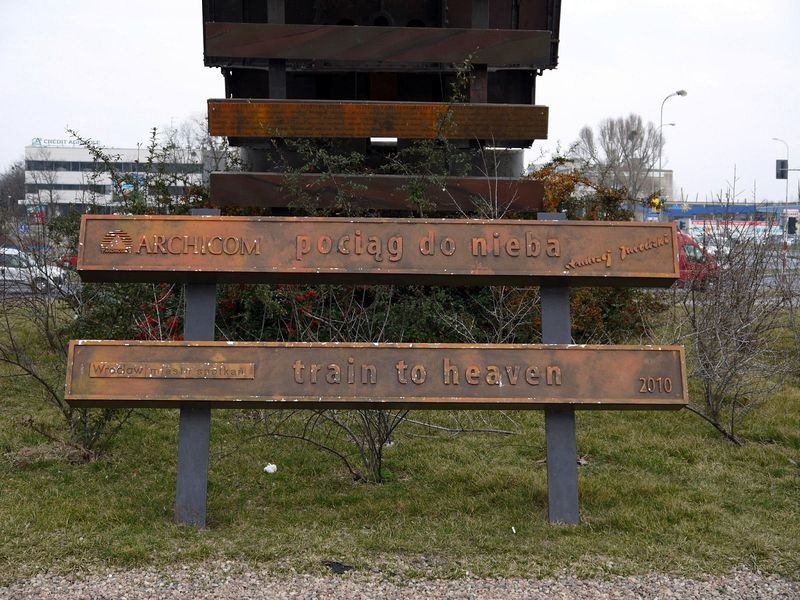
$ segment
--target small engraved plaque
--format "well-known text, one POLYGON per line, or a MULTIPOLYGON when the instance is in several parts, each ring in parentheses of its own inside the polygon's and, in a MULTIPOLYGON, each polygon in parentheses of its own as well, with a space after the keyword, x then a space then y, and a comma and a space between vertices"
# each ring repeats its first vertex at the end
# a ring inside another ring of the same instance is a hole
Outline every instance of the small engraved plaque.
POLYGON ((123 379, 127 378, 182 379, 254 379, 255 363, 197 362, 151 362, 129 361, 95 361, 88 364, 90 378, 112 378, 123 379))

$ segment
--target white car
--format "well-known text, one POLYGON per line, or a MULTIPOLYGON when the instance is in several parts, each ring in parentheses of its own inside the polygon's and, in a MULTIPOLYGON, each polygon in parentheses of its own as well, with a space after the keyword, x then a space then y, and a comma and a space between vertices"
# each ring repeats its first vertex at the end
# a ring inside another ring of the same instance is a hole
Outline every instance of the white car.
POLYGON ((60 288, 67 282, 68 274, 65 270, 57 266, 38 263, 33 257, 15 248, 0 247, 0 292, 12 291, 41 293, 60 288))

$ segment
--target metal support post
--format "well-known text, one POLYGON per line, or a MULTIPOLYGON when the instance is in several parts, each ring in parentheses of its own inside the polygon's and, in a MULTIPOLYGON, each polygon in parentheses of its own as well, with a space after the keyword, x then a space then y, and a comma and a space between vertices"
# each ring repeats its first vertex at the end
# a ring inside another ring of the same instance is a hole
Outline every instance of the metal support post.
MULTIPOLYGON (((209 408, 181 407, 180 413, 175 509, 175 521, 179 524, 184 524, 202 528, 206 526, 206 513, 210 434, 211 412, 209 408)), ((214 335, 216 304, 216 284, 186 284, 185 292, 184 339, 189 341, 214 340, 214 335)), ((200 215, 219 215, 220 211, 216 209, 194 209, 191 214, 200 215)))
MULTIPOLYGON (((575 425, 575 411, 573 407, 564 406, 545 410, 545 426, 547 454, 548 508, 548 519, 550 523, 576 524, 580 522, 578 494, 577 449, 575 425)), ((542 286, 540 291, 541 297, 542 342, 550 344, 571 344, 570 294, 568 286, 542 286)), ((538 213, 537 220, 564 220, 566 215, 558 213, 538 213)))

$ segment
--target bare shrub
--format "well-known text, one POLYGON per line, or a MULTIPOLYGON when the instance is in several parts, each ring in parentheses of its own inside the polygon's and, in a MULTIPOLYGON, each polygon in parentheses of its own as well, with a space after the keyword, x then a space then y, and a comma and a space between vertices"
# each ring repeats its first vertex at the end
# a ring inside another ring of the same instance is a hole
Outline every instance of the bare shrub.
POLYGON ((49 419, 33 411, 20 425, 30 428, 66 450, 73 456, 78 455, 84 460, 96 458, 100 447, 114 436, 129 418, 131 412, 111 409, 97 410, 71 407, 64 399, 64 376, 67 360, 67 342, 82 308, 82 291, 74 273, 53 265, 53 252, 61 246, 61 239, 50 235, 50 229, 44 226, 23 237, 18 236, 13 240, 15 254, 4 252, 3 257, 7 263, 0 285, 0 373, 5 377, 25 377, 30 379, 45 404, 55 409, 64 427, 54 427, 49 419), (11 278, 10 258, 17 265, 11 278))
MULTIPOLYGON (((14 248, 16 264, 13 282, 6 267, 0 280, 0 377, 28 377, 47 406, 54 408, 60 419, 55 427, 47 415, 34 412, 22 423, 63 447, 76 449, 84 459, 94 458, 125 424, 133 412, 129 410, 73 408, 64 399, 64 374, 66 370, 68 340, 74 338, 159 339, 178 339, 181 332, 182 300, 180 287, 145 284, 81 284, 75 272, 55 265, 58 257, 77 255, 79 215, 76 211, 55 217, 58 198, 55 194, 37 200, 48 207, 46 222, 30 223, 10 216, 1 223, 6 231, 1 245, 14 248)), ((91 183, 110 177, 113 197, 118 207, 130 212, 183 212, 203 201, 207 194, 199 174, 185 174, 178 165, 198 160, 201 154, 217 168, 228 156, 227 148, 203 133, 201 124, 194 123, 160 134, 154 128, 139 173, 119 172, 115 165, 120 158, 111 155, 97 143, 72 132, 73 137, 88 149, 96 164, 96 170, 87 174, 86 202, 94 210, 103 210, 91 183)), ((54 172, 34 173, 32 177, 45 177, 44 183, 54 183, 54 172)), ((15 178, 20 180, 22 165, 14 165, 15 178)), ((1 176, 3 190, 9 189, 6 176, 1 176)))
MULTIPOLYGON (((384 480, 383 465, 384 451, 392 442, 392 435, 408 413, 407 409, 389 410, 364 410, 310 409, 294 410, 277 409, 254 411, 255 420, 263 427, 264 434, 273 437, 302 440, 336 457, 355 480, 378 483, 384 480)), ((318 286, 311 288, 300 286, 280 286, 283 324, 280 338, 307 341, 387 341, 395 293, 392 286, 318 286)))
POLYGON ((739 443, 737 433, 742 417, 768 399, 785 381, 791 366, 788 338, 790 331, 792 293, 791 278, 784 267, 783 239, 775 237, 771 227, 733 220, 733 207, 729 205, 728 217, 708 225, 696 239, 707 248, 716 249, 717 268, 713 276, 702 281, 687 282, 684 289, 675 289, 674 340, 686 344, 689 350, 690 378, 700 390, 690 398, 690 409, 707 421, 732 442, 739 443))

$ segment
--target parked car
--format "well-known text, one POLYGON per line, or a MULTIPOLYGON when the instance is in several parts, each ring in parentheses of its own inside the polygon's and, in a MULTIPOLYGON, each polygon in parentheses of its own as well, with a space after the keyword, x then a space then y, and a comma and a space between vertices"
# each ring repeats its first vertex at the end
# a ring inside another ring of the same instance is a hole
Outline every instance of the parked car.
POLYGON ((677 233, 679 256, 680 279, 677 283, 678 287, 702 290, 707 286, 708 282, 718 275, 719 267, 713 255, 708 252, 692 237, 682 232, 677 233))
POLYGON ((16 248, 0 247, 0 291, 34 292, 41 293, 63 286, 67 281, 67 272, 62 268, 52 265, 41 264, 31 256, 16 248))

